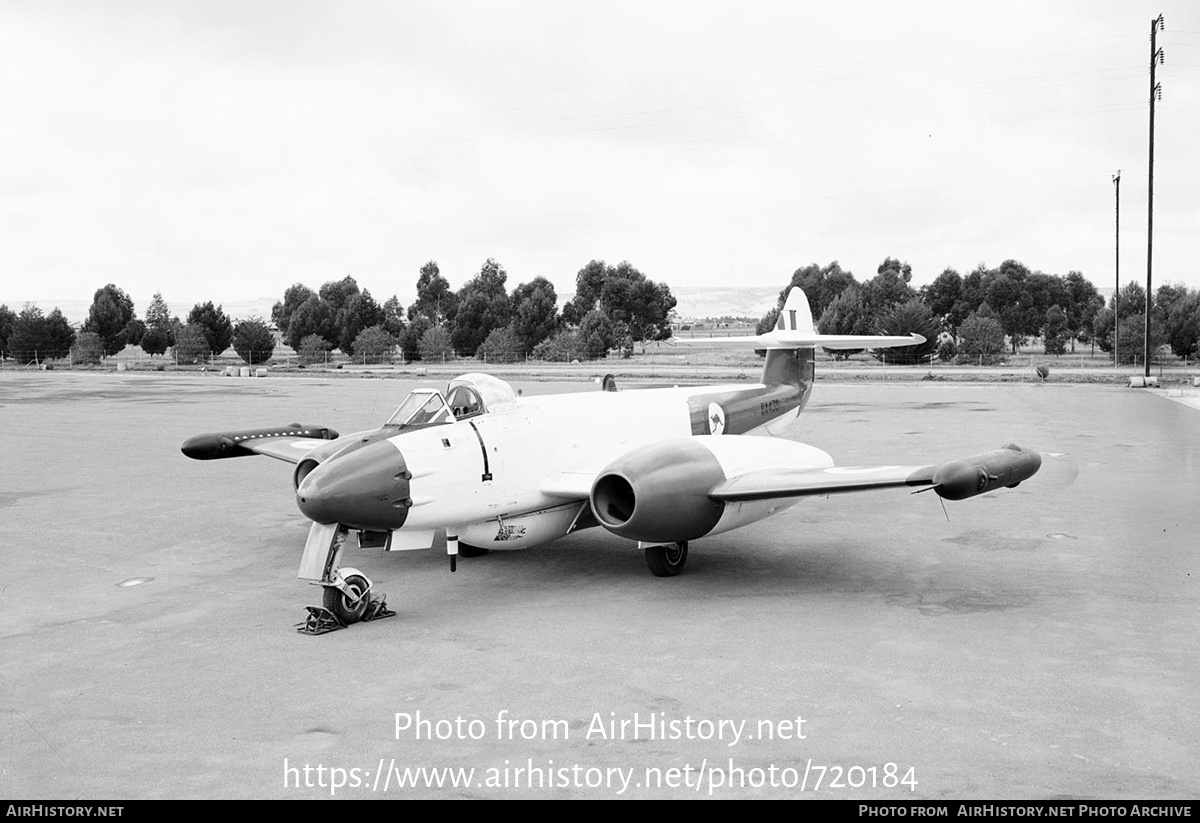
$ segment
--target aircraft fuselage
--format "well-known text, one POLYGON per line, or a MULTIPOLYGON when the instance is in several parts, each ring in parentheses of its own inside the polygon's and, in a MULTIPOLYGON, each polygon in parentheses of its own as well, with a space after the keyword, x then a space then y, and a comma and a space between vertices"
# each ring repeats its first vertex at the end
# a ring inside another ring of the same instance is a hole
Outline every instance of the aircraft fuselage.
POLYGON ((338 523, 364 531, 393 532, 393 548, 427 548, 440 528, 456 532, 464 543, 495 549, 524 548, 553 540, 585 525, 597 525, 580 494, 563 491, 556 478, 570 479, 572 471, 591 478, 618 456, 661 441, 698 435, 777 434, 790 425, 806 401, 811 386, 761 384, 565 394, 519 399, 515 406, 450 422, 349 435, 329 444, 330 456, 298 475, 297 504, 316 523, 338 523))

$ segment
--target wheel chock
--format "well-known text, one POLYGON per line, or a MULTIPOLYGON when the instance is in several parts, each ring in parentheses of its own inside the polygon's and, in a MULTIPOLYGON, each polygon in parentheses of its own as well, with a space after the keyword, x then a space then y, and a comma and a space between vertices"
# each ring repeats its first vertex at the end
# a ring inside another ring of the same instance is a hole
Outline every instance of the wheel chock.
MULTIPOLYGON (((299 633, 310 635, 319 635, 336 631, 348 627, 331 611, 321 606, 309 605, 305 607, 309 613, 305 620, 295 626, 299 633)), ((387 608, 386 603, 386 597, 377 597, 371 596, 365 611, 363 615, 358 622, 367 622, 396 616, 396 612, 387 608)))
POLYGON ((346 627, 332 612, 322 606, 306 605, 308 615, 303 622, 296 624, 296 628, 299 633, 311 635, 319 635, 339 630, 346 627))
POLYGON ((367 607, 359 622, 366 622, 396 616, 396 612, 387 608, 386 603, 386 596, 377 598, 372 595, 367 607))

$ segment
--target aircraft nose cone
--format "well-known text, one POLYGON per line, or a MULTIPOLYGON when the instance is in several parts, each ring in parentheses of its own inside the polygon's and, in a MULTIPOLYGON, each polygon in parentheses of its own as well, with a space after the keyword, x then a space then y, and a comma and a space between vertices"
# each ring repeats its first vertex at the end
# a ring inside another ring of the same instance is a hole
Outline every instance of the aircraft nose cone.
POLYGON ((353 528, 382 531, 399 528, 404 522, 411 502, 409 481, 411 477, 401 453, 387 440, 367 444, 361 448, 330 458, 310 472, 301 482, 296 492, 297 505, 306 517, 320 524, 340 523, 353 528))

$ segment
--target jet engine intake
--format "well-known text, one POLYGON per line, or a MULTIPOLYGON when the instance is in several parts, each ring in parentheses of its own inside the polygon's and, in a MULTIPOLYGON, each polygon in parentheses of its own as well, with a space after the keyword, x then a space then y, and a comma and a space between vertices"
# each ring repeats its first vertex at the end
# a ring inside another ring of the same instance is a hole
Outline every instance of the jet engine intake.
POLYGON ((611 532, 629 539, 650 543, 665 543, 695 539, 709 533, 721 518, 726 506, 709 498, 710 489, 726 478, 721 465, 710 449, 690 438, 676 438, 647 445, 623 455, 598 474, 590 495, 591 508, 598 522, 611 532))

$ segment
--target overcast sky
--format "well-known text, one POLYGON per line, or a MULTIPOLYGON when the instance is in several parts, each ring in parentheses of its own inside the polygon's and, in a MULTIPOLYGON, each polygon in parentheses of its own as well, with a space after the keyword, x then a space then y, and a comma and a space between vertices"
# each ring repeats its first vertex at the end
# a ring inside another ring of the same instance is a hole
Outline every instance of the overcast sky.
POLYGON ((952 266, 962 273, 1012 257, 1047 273, 1080 270, 1098 286, 1112 286, 1114 261, 1114 171, 1121 169, 1121 277, 1146 279, 1149 23, 1160 11, 1166 17, 1156 126, 1154 280, 1200 284, 1200 2, 1001 2, 997 3, 621 2, 64 2, 2 0, 0 21, 0 302, 79 300, 111 281, 130 293, 140 314, 156 290, 181 314, 198 300, 230 301, 279 296, 294 281, 317 286, 349 274, 381 301, 394 293, 409 304, 420 265, 433 258, 456 289, 492 256, 508 270, 510 287, 542 275, 570 293, 576 271, 591 259, 624 260, 673 287, 733 284, 783 286, 798 266, 836 260, 864 281, 888 255, 911 262, 917 286, 952 266))

